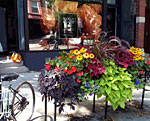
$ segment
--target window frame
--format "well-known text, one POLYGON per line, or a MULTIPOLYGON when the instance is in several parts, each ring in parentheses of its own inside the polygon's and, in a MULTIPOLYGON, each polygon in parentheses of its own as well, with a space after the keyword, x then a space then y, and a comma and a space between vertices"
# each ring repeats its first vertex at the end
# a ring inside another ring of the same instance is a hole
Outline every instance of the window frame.
POLYGON ((31 12, 35 14, 40 14, 39 6, 38 1, 34 1, 32 0, 30 1, 31 7, 31 12), (39 11, 37 12, 33 12, 33 8, 35 8, 39 11), (31 3, 36 2, 37 7, 31 5, 34 5, 31 3))

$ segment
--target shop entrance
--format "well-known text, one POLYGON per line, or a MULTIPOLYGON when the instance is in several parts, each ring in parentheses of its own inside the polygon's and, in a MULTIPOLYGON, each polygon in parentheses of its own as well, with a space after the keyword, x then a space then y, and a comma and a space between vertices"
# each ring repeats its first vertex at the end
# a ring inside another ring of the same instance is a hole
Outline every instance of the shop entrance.
POLYGON ((17 9, 16 9, 17 7, 16 0, 0 0, 0 31, 1 29, 0 36, 0 40, 2 47, 3 50, 0 52, 4 52, 17 51, 18 49, 17 36, 17 9))

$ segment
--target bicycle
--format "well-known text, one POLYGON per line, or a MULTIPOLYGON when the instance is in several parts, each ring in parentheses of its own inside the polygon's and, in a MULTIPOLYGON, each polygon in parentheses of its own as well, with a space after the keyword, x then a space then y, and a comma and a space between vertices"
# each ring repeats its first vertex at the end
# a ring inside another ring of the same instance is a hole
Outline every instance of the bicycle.
POLYGON ((35 106, 35 93, 33 87, 29 82, 25 81, 24 81, 18 85, 16 89, 14 89, 10 83, 7 90, 3 89, 2 88, 2 82, 7 81, 9 81, 9 83, 14 80, 18 79, 19 75, 14 73, 9 75, 8 75, 2 78, 2 79, 0 78, 0 112, 0 121, 5 121, 9 120, 18 121, 30 121, 31 118, 33 114, 35 106))

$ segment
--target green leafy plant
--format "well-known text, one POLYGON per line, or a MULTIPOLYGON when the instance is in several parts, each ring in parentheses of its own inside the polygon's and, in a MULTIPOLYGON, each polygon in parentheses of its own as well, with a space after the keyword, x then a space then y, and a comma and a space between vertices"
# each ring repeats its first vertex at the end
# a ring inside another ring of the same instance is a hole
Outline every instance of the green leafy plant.
MULTIPOLYGON (((112 60, 104 60, 105 67, 106 71, 105 72, 102 76, 99 81, 99 85, 101 86, 101 93, 107 97, 106 101, 110 101, 111 105, 112 103, 113 110, 115 110, 118 108, 119 104, 121 108, 125 108, 126 99, 128 98, 130 101, 132 98, 132 90, 135 89, 134 84, 131 80, 132 76, 127 72, 126 68, 122 68, 117 66, 112 60)), ((100 97, 101 95, 101 94, 97 96, 100 97)), ((96 83, 98 83, 97 81, 96 83)))

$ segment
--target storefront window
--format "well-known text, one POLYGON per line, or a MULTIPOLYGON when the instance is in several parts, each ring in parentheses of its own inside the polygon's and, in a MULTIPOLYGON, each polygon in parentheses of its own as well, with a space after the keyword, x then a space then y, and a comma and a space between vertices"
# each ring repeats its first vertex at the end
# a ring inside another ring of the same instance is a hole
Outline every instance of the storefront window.
POLYGON ((99 34, 102 30, 102 5, 100 0, 85 0, 83 4, 83 0, 78 0, 78 2, 73 1, 59 0, 36 0, 32 1, 28 0, 28 7, 29 39, 29 47, 30 51, 45 50, 54 50, 69 49, 73 48, 77 45, 81 44, 86 45, 92 45, 92 41, 93 39, 97 39, 99 38, 99 34), (40 13, 38 14, 32 14, 36 12, 40 13), (91 2, 91 1, 96 1, 92 3, 91 2))

